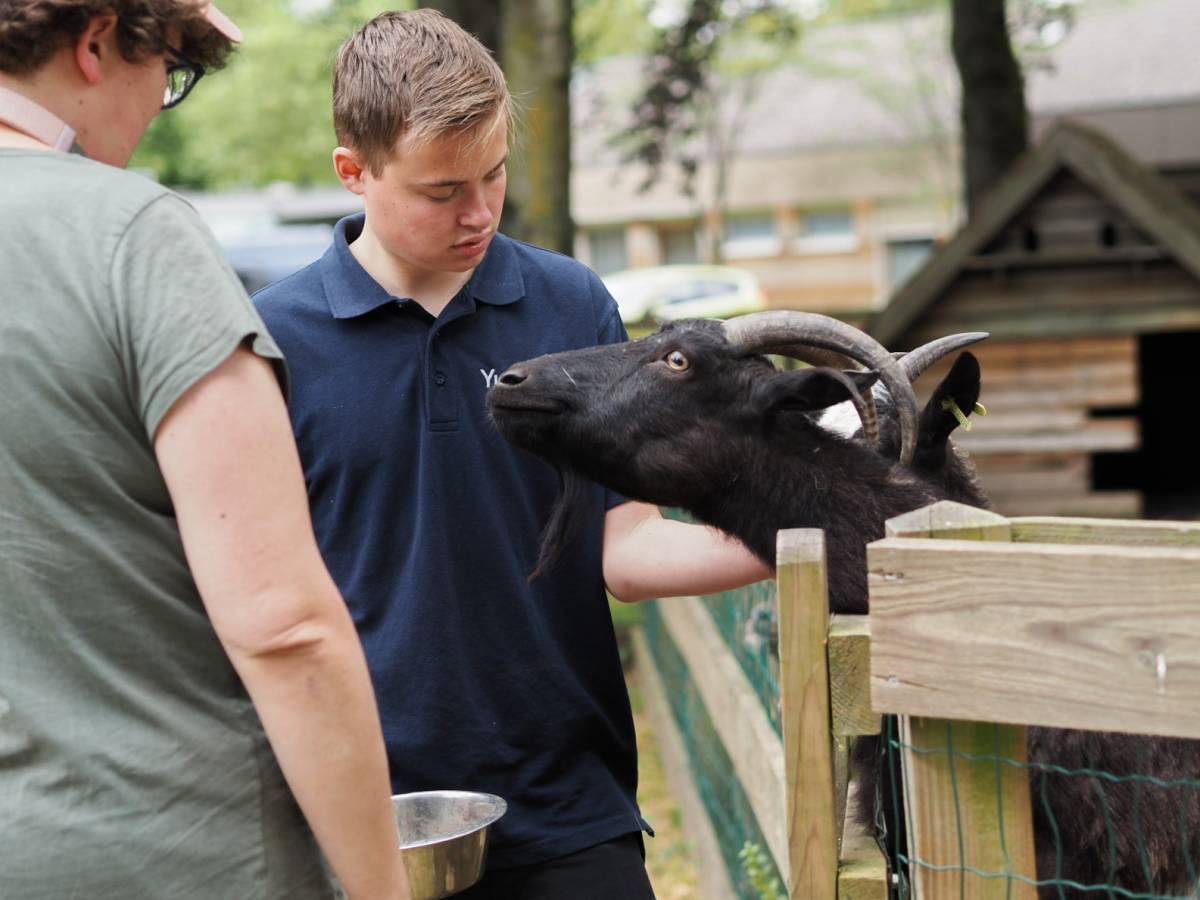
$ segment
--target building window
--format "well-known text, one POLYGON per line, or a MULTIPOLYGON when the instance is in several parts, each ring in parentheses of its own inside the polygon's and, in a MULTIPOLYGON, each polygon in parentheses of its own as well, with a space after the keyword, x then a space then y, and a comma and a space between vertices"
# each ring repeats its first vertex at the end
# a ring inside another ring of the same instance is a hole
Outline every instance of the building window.
POLYGON ((894 290, 906 284, 910 279, 923 265, 932 252, 934 241, 928 238, 892 240, 887 242, 887 258, 889 285, 894 290))
POLYGON ((846 209, 809 211, 800 216, 800 233, 793 245, 798 253, 830 253, 851 252, 859 248, 859 240, 852 211, 846 209))
POLYGON ((723 255, 728 258, 777 256, 781 249, 781 245, 776 221, 773 213, 766 212, 729 216, 725 218, 722 248, 723 255))
POLYGON ((672 228, 660 230, 660 242, 662 250, 662 260, 664 264, 692 264, 699 261, 697 236, 694 228, 672 228))
POLYGON ((621 227, 590 229, 587 234, 589 262, 592 269, 602 275, 627 268, 628 264, 625 229, 621 227))

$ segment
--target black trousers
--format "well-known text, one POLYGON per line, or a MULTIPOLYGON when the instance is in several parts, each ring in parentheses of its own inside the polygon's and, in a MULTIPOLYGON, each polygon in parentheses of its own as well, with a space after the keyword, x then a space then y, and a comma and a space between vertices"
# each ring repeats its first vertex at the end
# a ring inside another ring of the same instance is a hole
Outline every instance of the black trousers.
POLYGON ((644 863, 644 849, 640 832, 635 832, 563 857, 527 866, 490 871, 475 886, 455 895, 456 900, 655 900, 644 863))

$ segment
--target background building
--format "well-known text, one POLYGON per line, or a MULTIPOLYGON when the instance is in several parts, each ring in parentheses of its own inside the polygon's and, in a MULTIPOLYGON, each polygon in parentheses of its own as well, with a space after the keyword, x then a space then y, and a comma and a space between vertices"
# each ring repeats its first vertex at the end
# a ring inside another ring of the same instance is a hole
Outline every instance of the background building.
MULTIPOLYGON (((698 170, 693 197, 680 190, 677 172, 669 168, 649 191, 639 191, 646 172, 623 160, 614 144, 641 84, 641 60, 613 58, 577 76, 574 111, 576 118, 572 202, 578 232, 577 255, 600 272, 666 263, 721 260, 750 268, 758 275, 771 305, 833 312, 852 318, 884 306, 895 291, 962 222, 957 131, 958 76, 949 53, 948 24, 944 15, 922 14, 806 30, 799 61, 761 75, 753 85, 733 80, 719 91, 726 153, 707 157, 698 170), (723 202, 714 185, 724 178, 723 202)), ((1058 119, 1073 119, 1102 131, 1137 158, 1200 196, 1200 58, 1190 47, 1200 28, 1200 4, 1192 0, 1092 0, 1080 8, 1075 26, 1051 46, 1024 54, 1027 92, 1035 140, 1058 119)))

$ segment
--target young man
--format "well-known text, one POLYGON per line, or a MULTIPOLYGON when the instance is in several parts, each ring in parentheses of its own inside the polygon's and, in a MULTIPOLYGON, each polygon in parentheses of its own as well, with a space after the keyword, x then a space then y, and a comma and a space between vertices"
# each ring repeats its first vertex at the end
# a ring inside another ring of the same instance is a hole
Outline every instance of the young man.
POLYGON ((381 707, 394 790, 467 789, 499 793, 510 805, 495 829, 485 881, 463 897, 633 899, 652 896, 640 851, 644 823, 635 801, 637 762, 631 716, 604 588, 623 600, 725 589, 770 575, 746 549, 711 530, 663 519, 656 509, 590 489, 596 513, 557 566, 531 583, 541 533, 557 491, 556 475, 547 465, 507 445, 486 420, 484 392, 510 364, 542 353, 626 339, 615 304, 593 272, 566 257, 509 239, 497 231, 504 198, 511 102, 502 74, 485 48, 451 21, 430 10, 383 13, 350 39, 339 54, 334 80, 335 168, 345 187, 364 198, 365 213, 339 222, 333 247, 315 264, 256 295, 256 302, 294 372, 291 418, 301 450, 319 544, 360 631, 381 707))
POLYGON ((280 355, 217 245, 188 205, 157 184, 122 170, 154 115, 181 100, 206 68, 219 66, 240 33, 217 9, 199 0, 0 0, 0 308, 0 838, 0 896, 11 900, 257 898, 320 900, 337 895, 319 855, 318 842, 351 897, 403 900, 409 896, 390 805, 386 757, 365 661, 351 621, 316 548, 280 383, 280 355))

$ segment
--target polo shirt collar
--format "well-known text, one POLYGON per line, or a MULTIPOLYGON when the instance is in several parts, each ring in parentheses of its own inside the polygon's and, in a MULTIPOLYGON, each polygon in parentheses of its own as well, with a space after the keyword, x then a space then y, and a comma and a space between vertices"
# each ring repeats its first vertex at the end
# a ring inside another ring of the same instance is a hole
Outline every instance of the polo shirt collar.
MULTIPOLYGON (((400 299, 391 295, 369 275, 350 251, 349 245, 361 233, 365 220, 365 212, 342 218, 335 226, 332 246, 320 259, 320 269, 325 293, 332 315, 339 320, 364 315, 380 307, 400 299)), ((483 261, 478 265, 464 288, 464 292, 474 300, 496 306, 510 304, 524 297, 525 289, 516 251, 510 238, 498 233, 494 238, 483 261)))

